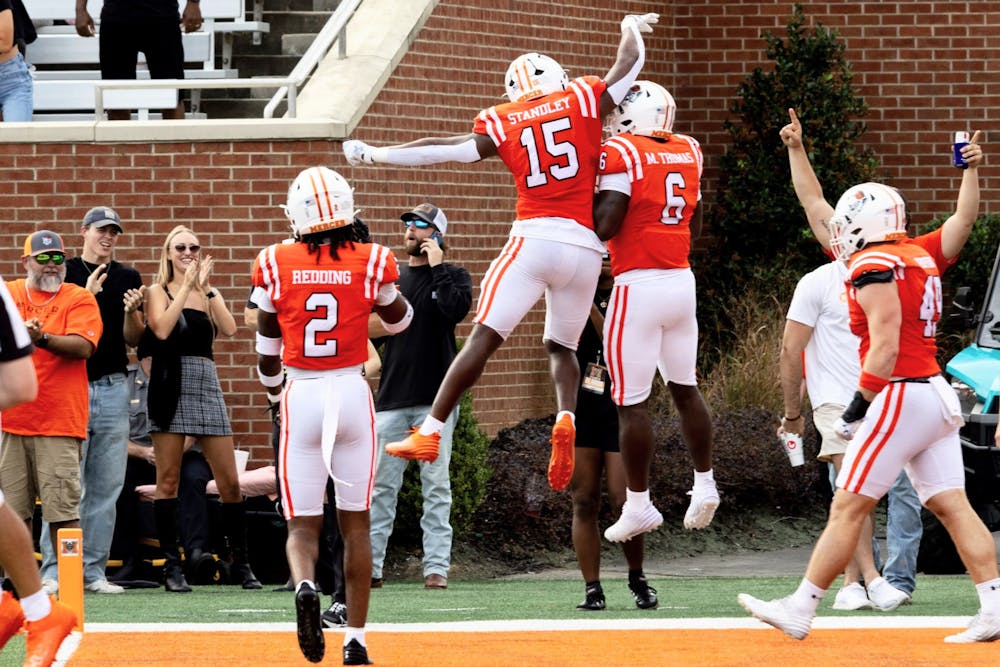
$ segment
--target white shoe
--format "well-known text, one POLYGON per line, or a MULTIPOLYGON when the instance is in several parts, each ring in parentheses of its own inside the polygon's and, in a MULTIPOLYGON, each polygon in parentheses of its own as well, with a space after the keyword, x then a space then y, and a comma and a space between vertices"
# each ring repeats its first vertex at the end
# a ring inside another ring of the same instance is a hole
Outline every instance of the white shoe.
POLYGON ((894 587, 882 577, 878 577, 867 585, 867 591, 868 597, 875 609, 879 611, 888 612, 895 610, 897 607, 910 601, 910 595, 894 587))
POLYGON ((864 587, 859 582, 855 582, 841 588, 836 595, 832 608, 836 610, 848 610, 871 609, 873 605, 868 596, 864 587))
POLYGON ((84 588, 87 591, 102 594, 119 594, 124 593, 125 589, 121 586, 113 583, 105 579, 101 579, 85 584, 84 588))
POLYGON ((604 535, 607 540, 614 542, 624 542, 637 535, 655 530, 662 524, 663 518, 660 512, 650 503, 643 510, 632 513, 627 500, 622 509, 622 513, 617 522, 606 529, 604 535))
POLYGON ((686 529, 703 529, 710 524, 720 503, 720 498, 714 481, 693 489, 687 493, 692 497, 684 518, 683 524, 686 529))
POLYGON ((59 585, 57 580, 48 578, 42 580, 42 588, 47 595, 56 595, 59 589, 59 585))
POLYGON ((803 614, 792 609, 788 597, 770 601, 763 601, 746 594, 739 594, 737 599, 740 605, 754 617, 782 631, 793 638, 799 640, 804 639, 808 634, 811 628, 812 616, 803 614))
POLYGON ((982 613, 978 613, 972 620, 968 628, 964 632, 949 636, 943 640, 947 643, 960 643, 991 642, 1000 639, 1000 616, 982 613))

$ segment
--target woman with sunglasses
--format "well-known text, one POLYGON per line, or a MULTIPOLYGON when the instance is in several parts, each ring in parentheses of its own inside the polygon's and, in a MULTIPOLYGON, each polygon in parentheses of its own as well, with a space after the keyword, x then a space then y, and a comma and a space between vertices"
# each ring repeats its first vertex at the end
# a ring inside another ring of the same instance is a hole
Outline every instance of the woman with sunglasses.
POLYGON ((261 588, 247 561, 245 511, 236 470, 232 432, 212 354, 213 341, 218 334, 230 337, 237 332, 237 324, 225 301, 209 284, 213 261, 211 255, 200 256, 201 247, 194 233, 184 226, 176 226, 166 237, 157 275, 146 293, 147 330, 154 337, 148 401, 157 477, 154 512, 160 544, 166 557, 165 586, 169 592, 190 592, 180 564, 177 524, 178 490, 181 464, 187 435, 197 439, 217 481, 222 503, 223 529, 228 539, 233 559, 231 574, 246 589, 261 588))

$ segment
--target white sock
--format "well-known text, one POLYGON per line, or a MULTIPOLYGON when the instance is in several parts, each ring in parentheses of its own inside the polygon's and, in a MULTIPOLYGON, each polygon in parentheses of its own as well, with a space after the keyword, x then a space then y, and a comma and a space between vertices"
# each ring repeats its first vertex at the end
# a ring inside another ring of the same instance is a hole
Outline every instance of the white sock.
POLYGON ((632 512, 641 511, 651 504, 649 489, 640 492, 636 492, 626 488, 626 502, 632 512))
POLYGON ((976 584, 976 589, 979 596, 981 612, 995 616, 1000 615, 1000 578, 999 578, 976 584))
POLYGON ((43 618, 49 614, 51 610, 51 600, 42 588, 35 593, 19 600, 26 620, 34 622, 43 618))
POLYGON ((352 640, 356 640, 364 647, 366 647, 365 634, 364 628, 357 628, 348 626, 345 631, 344 642, 344 647, 352 640))
POLYGON ((419 433, 426 436, 438 433, 443 429, 444 423, 428 414, 423 423, 419 429, 419 433))
POLYGON ((710 469, 705 472, 694 471, 694 488, 697 489, 706 486, 715 486, 714 475, 713 469, 710 469))
POLYGON ((826 593, 826 589, 822 589, 803 578, 798 588, 790 599, 791 604, 799 610, 814 617, 817 608, 826 593))
POLYGON ((563 410, 558 412, 556 416, 556 423, 565 415, 569 415, 572 424, 575 429, 575 414, 572 412, 563 410))
POLYGON ((300 590, 304 585, 307 585, 314 590, 318 590, 315 584, 312 580, 308 580, 304 579, 304 580, 300 581, 296 587, 296 591, 300 590))

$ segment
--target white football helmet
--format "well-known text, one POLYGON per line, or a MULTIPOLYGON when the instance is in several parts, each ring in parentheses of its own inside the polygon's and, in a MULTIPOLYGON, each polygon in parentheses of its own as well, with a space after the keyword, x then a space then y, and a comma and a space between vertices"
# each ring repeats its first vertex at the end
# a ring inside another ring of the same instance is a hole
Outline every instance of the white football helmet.
POLYGON ((652 81, 636 81, 620 104, 616 106, 608 116, 606 128, 607 133, 612 136, 623 133, 663 138, 670 138, 676 110, 675 101, 666 89, 652 81))
POLYGON ((505 88, 508 99, 513 102, 519 102, 536 98, 555 92, 564 90, 568 84, 569 80, 565 71, 555 60, 548 56, 534 52, 521 55, 511 62, 505 76, 505 88))
POLYGON ((907 219, 904 200, 896 189, 882 184, 868 182, 851 187, 839 199, 829 225, 831 237, 831 249, 837 260, 845 261, 852 255, 872 243, 905 239, 907 219))
POLYGON ((293 181, 288 192, 287 202, 283 207, 296 237, 342 227, 353 223, 355 213, 352 188, 340 174, 326 167, 311 167, 301 172, 293 181))

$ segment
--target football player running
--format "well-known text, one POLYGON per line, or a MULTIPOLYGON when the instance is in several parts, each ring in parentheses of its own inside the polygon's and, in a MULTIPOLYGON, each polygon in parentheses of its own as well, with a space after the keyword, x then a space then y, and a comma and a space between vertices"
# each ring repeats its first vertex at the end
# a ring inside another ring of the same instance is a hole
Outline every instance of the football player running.
POLYGON ((668 91, 651 81, 638 81, 608 118, 607 134, 600 160, 600 178, 594 216, 597 235, 608 242, 614 283, 604 327, 605 354, 612 383, 612 399, 618 407, 621 447, 627 478, 626 500, 619 520, 605 531, 605 538, 619 543, 659 527, 663 518, 650 499, 648 483, 654 442, 647 404, 655 374, 658 368, 678 409, 682 434, 695 463, 692 499, 684 519, 684 527, 697 530, 709 525, 720 502, 712 470, 712 427, 710 413, 698 389, 695 371, 698 333, 694 276, 689 266, 692 221, 700 225, 703 157, 699 143, 692 137, 672 131, 676 105, 668 91))
POLYGON ((857 543, 862 524, 905 467, 923 505, 933 512, 946 528, 976 586, 981 608, 965 631, 944 638, 949 643, 985 642, 1000 639, 1000 580, 993 537, 970 505, 964 490, 965 477, 958 431, 963 422, 959 401, 937 366, 935 335, 942 304, 940 275, 934 258, 920 245, 905 240, 906 213, 904 200, 895 189, 876 183, 865 183, 851 188, 840 197, 829 224, 831 250, 838 260, 848 262, 848 304, 852 331, 861 338, 862 371, 854 397, 834 427, 849 443, 838 477, 828 522, 814 548, 805 576, 792 596, 767 602, 742 593, 737 600, 753 616, 800 640, 808 635, 820 599, 848 562, 857 543))
POLYGON ((344 641, 344 664, 369 664, 364 631, 368 610, 372 564, 369 536, 369 512, 376 458, 373 396, 361 372, 367 356, 367 316, 374 310, 390 335, 405 329, 412 318, 412 308, 394 285, 399 273, 393 252, 378 244, 353 242, 354 201, 351 187, 339 174, 322 166, 303 170, 290 186, 286 208, 296 242, 274 244, 259 252, 253 268, 254 301, 259 305, 257 344, 259 376, 271 402, 279 402, 282 421, 279 450, 281 504, 288 523, 286 552, 295 588, 298 642, 306 659, 321 662, 325 651, 319 597, 314 581, 327 477, 334 477, 337 513, 343 539, 347 606, 350 611, 344 641))
POLYGON ((615 62, 603 80, 592 75, 569 80, 563 68, 552 58, 536 53, 522 54, 511 63, 504 78, 508 102, 480 111, 471 133, 445 138, 425 138, 397 146, 375 148, 357 140, 345 141, 343 149, 350 164, 428 165, 451 161, 470 163, 498 155, 514 175, 517 192, 516 216, 506 245, 483 277, 472 333, 448 370, 423 425, 402 442, 387 444, 386 452, 406 458, 435 461, 440 429, 464 391, 476 384, 488 360, 539 299, 546 296, 546 314, 543 341, 549 356, 558 409, 552 433, 548 481, 558 491, 569 484, 574 464, 575 412, 580 373, 574 352, 589 313, 604 250, 593 229, 592 201, 604 116, 625 97, 645 61, 645 48, 640 32, 651 32, 658 14, 627 15, 621 23, 622 35, 615 62))

